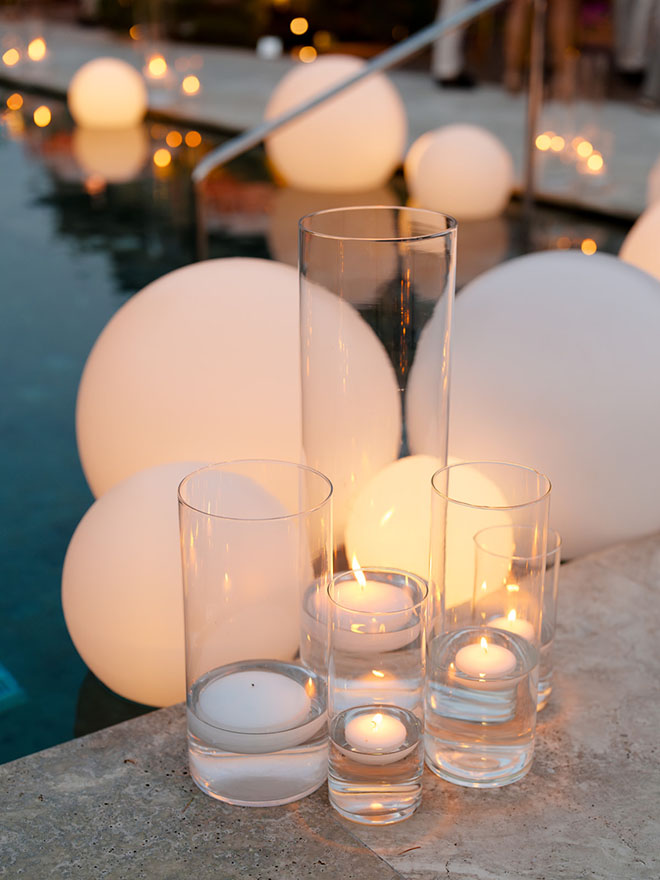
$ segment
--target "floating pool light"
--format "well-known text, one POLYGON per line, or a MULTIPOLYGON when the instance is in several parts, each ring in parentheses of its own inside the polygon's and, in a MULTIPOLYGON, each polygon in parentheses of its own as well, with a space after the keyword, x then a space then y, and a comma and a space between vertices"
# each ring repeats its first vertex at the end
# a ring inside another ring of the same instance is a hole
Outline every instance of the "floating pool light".
POLYGON ((424 135, 422 146, 413 144, 404 164, 404 172, 409 191, 416 204, 424 208, 442 211, 461 219, 477 219, 495 216, 501 212, 509 201, 514 180, 512 159, 507 149, 496 136, 482 127, 466 124, 456 124, 442 127, 424 135))
POLYGON ((74 75, 68 88, 68 103, 69 109, 76 123, 85 128, 107 129, 128 128, 138 125, 144 117, 147 107, 147 91, 142 77, 131 65, 119 59, 104 57, 85 63, 74 75))
POLYGON ((92 672, 112 690, 129 699, 155 706, 171 705, 185 698, 184 645, 182 583, 177 508, 177 486, 183 478, 198 467, 198 462, 162 465, 134 475, 114 488, 93 504, 79 524, 68 547, 62 575, 62 601, 67 628, 77 650, 92 672))
MULTIPOLYGON (((660 437, 660 408, 652 404, 660 398, 660 285, 657 280, 610 255, 599 253, 588 256, 574 250, 532 254, 508 261, 467 284, 456 301, 452 342, 452 408, 449 449, 464 460, 485 459, 529 462, 552 478, 552 521, 563 536, 568 557, 580 555, 660 529, 660 472, 656 466, 660 437)), ((415 407, 428 408, 432 402, 421 395, 415 407)), ((651 239, 656 253, 660 231, 651 239)))
POLYGON ((108 131, 80 128, 75 129, 73 135, 73 153, 78 163, 86 174, 94 178, 99 178, 108 183, 123 183, 134 179, 144 166, 148 151, 148 139, 143 126, 136 126, 132 128, 108 131))
POLYGON ((79 452, 88 483, 97 497, 133 473, 164 462, 190 460, 220 461, 235 458, 263 457, 299 461, 301 434, 299 375, 298 278, 296 269, 267 260, 236 258, 195 263, 161 277, 130 299, 116 312, 95 343, 84 368, 77 399, 76 426, 79 452))
MULTIPOLYGON (((277 173, 291 185, 301 189, 321 191, 355 191, 372 189, 383 185, 391 176, 401 159, 405 145, 407 125, 404 105, 396 89, 383 74, 376 73, 306 114, 266 140, 266 152, 277 173)), ((329 55, 317 59, 314 64, 296 67, 285 75, 274 90, 266 109, 266 118, 271 119, 354 74, 365 66, 365 61, 351 56, 329 55)))

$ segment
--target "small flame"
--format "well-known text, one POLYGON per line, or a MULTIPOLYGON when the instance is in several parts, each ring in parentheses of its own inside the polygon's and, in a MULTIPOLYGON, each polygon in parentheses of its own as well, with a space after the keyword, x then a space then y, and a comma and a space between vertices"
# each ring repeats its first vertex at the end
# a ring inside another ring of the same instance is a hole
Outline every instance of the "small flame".
POLYGON ((480 643, 481 647, 485 654, 488 650, 488 643, 486 638, 485 637, 481 637, 480 643))
POLYGON ((517 616, 515 611, 517 610, 513 609, 508 613, 507 617, 508 621, 513 622, 515 621, 517 616))
POLYGON ((383 717, 381 713, 377 713, 372 717, 371 723, 373 726, 374 730, 377 730, 382 723, 383 717))
POLYGON ((506 588, 508 592, 519 592, 519 585, 517 584, 508 584, 507 583, 506 588))
POLYGON ((362 588, 366 588, 366 579, 361 568, 357 559, 356 555, 354 555, 351 565, 356 578, 356 579, 362 588))
POLYGON ((379 678, 383 678, 385 677, 385 673, 381 671, 377 670, 372 670, 372 674, 377 677, 379 678))
POLYGON ((484 581, 481 586, 482 591, 486 591, 487 589, 487 583, 488 582, 484 581))
POLYGON ((315 684, 311 677, 309 677, 305 685, 305 691, 307 695, 310 699, 314 697, 316 693, 316 689, 315 684))

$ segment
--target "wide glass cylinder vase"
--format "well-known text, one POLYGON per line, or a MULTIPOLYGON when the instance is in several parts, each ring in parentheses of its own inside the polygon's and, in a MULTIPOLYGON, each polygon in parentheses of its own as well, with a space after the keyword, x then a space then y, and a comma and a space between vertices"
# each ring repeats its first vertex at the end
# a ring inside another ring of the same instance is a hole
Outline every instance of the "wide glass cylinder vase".
POLYGON ((331 575, 331 484, 321 473, 297 464, 275 461, 238 461, 204 467, 184 479, 178 490, 183 571, 189 765, 192 777, 200 788, 215 798, 244 806, 262 806, 286 803, 306 795, 323 783, 327 774, 327 726, 325 677, 306 665, 300 642, 302 597, 310 591, 325 590, 331 575))
POLYGON ((450 326, 455 283, 456 223, 451 217, 430 211, 401 207, 355 207, 323 211, 302 217, 299 228, 301 355, 303 406, 303 442, 306 463, 328 475, 334 485, 334 551, 336 572, 355 565, 394 568, 427 577, 430 491, 431 474, 446 463, 450 326))

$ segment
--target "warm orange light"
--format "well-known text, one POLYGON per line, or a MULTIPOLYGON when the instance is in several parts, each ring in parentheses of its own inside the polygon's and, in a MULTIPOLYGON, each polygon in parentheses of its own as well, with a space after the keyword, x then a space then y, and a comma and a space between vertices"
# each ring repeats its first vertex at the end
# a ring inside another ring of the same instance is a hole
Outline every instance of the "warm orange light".
POLYGON ((535 140, 535 144, 537 148, 541 151, 546 151, 550 148, 551 144, 551 138, 546 132, 537 136, 535 140))
POLYGON ((314 697, 316 693, 316 687, 314 681, 310 676, 307 681, 305 685, 305 691, 307 695, 310 699, 314 697))
POLYGON ((141 39, 141 34, 139 25, 133 25, 129 30, 129 35, 132 39, 136 41, 141 39))
POLYGON ((383 716, 381 713, 377 713, 371 718, 371 723, 376 731, 382 724, 383 720, 383 716))
POLYGON ((8 97, 6 102, 7 106, 10 110, 16 110, 20 109, 23 105, 23 99, 21 95, 17 93, 14 93, 8 97))
POLYGON ((379 670, 372 670, 372 675, 379 678, 385 678, 385 673, 379 670))
POLYGON ((147 68, 149 76, 156 79, 164 77, 167 72, 167 63, 162 55, 155 55, 150 58, 148 62, 147 68))
POLYGON ((554 135, 550 140, 550 149, 554 152, 559 152, 564 149, 565 143, 564 138, 558 135, 554 135))
POLYGON ((300 61, 304 63, 308 63, 312 62, 316 59, 317 55, 316 49, 312 46, 304 46, 300 48, 298 56, 300 61))
POLYGON ((181 134, 177 130, 173 130, 167 133, 166 140, 168 147, 175 148, 181 145, 183 138, 181 134))
POLYGON ((597 173, 603 169, 604 161, 600 153, 594 152, 587 160, 587 166, 590 171, 597 173))
POLYGON ((200 89, 200 81, 198 77, 194 75, 187 75, 182 82, 182 91, 188 95, 193 95, 198 93, 200 89))
POLYGON ((356 555, 354 555, 352 561, 351 566, 356 578, 361 587, 366 588, 366 579, 360 566, 356 555))
POLYGON ((588 238, 583 240, 580 247, 582 252, 587 255, 593 255, 597 250, 597 244, 592 238, 588 238))
POLYGON ((163 148, 159 148, 154 154, 153 161, 156 166, 160 168, 164 168, 168 166, 171 162, 172 158, 170 153, 168 149, 163 148))
POLYGON ((516 614, 516 610, 512 609, 507 615, 507 617, 508 621, 513 622, 515 621, 517 616, 516 614))
POLYGON ((557 248, 562 249, 566 249, 571 247, 571 239, 566 236, 562 236, 557 239, 556 245, 557 243, 557 248))
POLYGON ((50 124, 52 117, 50 109, 46 105, 42 105, 35 109, 33 116, 33 120, 38 127, 45 127, 50 124))
POLYGON ((2 59, 5 65, 11 67, 18 63, 20 59, 20 55, 17 49, 13 48, 10 48, 2 54, 2 59))
POLYGON ((519 592, 519 585, 515 584, 508 584, 507 583, 506 588, 508 592, 519 592))
POLYGON ((297 35, 301 35, 307 32, 309 25, 307 19, 303 17, 297 17, 292 19, 290 23, 290 29, 293 34, 297 35))
POLYGON ((199 132, 193 130, 188 132, 185 136, 185 142, 187 146, 193 148, 198 146, 202 143, 202 138, 199 132))
POLYGON ((315 33, 313 39, 314 46, 318 49, 326 49, 330 47, 332 43, 332 36, 329 31, 324 30, 320 30, 315 33))
POLYGON ((40 61, 45 57, 47 49, 45 41, 41 38, 36 38, 28 44, 27 50, 29 58, 33 61, 40 61))
POLYGON ((582 158, 588 158, 592 153, 594 148, 590 142, 586 140, 583 140, 577 145, 576 150, 577 154, 582 158))
POLYGON ((488 650, 488 643, 485 637, 481 637, 480 641, 480 645, 485 654, 488 650))
POLYGON ((92 196, 97 195, 105 190, 106 183, 103 177, 98 174, 91 174, 85 179, 84 186, 87 193, 92 196))

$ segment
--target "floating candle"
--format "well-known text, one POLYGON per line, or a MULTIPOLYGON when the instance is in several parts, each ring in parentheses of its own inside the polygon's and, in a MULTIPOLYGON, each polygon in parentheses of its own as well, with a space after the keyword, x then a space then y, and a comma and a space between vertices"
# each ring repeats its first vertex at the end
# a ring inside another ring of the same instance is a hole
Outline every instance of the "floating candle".
POLYGON ((507 648, 488 642, 486 638, 482 636, 480 643, 468 645, 460 649, 456 654, 455 663, 456 669, 468 675, 477 677, 486 680, 492 680, 508 675, 516 667, 516 659, 513 653, 507 648))
POLYGON ((534 626, 527 620, 518 618, 515 610, 512 610, 505 616, 498 617, 488 622, 488 626, 505 630, 523 637, 528 641, 534 641, 534 626))

